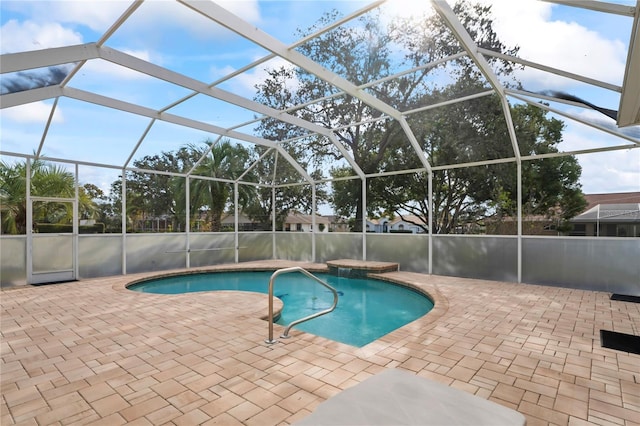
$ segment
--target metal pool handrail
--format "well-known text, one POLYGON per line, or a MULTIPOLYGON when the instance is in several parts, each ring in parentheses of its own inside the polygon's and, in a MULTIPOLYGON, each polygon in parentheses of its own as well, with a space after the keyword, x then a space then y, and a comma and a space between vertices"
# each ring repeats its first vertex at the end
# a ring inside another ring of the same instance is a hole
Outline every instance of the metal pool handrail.
POLYGON ((284 333, 279 337, 284 338, 288 338, 289 331, 293 326, 326 314, 331 312, 336 308, 338 301, 338 294, 334 288, 309 272, 301 267, 290 267, 277 270, 272 275, 269 282, 269 312, 268 316, 269 324, 269 338, 264 342, 271 344, 278 342, 273 337, 273 291, 275 278, 282 274, 294 272, 300 272, 319 283, 330 290, 333 293, 334 299, 332 306, 327 309, 302 318, 292 322, 286 327, 284 333))

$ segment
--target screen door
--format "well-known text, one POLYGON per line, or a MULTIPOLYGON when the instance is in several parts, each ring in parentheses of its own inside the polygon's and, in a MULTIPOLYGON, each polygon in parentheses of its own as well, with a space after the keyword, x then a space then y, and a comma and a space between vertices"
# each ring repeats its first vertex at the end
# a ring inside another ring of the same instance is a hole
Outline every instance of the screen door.
POLYGON ((77 219, 77 211, 74 200, 55 198, 33 197, 32 202, 32 222, 28 240, 31 254, 28 258, 30 275, 29 280, 30 284, 40 284, 76 280, 76 245, 77 219))

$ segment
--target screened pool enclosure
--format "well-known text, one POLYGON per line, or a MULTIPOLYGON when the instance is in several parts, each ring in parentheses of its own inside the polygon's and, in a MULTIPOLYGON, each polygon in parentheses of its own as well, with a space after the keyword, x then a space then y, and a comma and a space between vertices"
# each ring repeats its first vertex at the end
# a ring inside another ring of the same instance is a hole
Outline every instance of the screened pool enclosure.
POLYGON ((320 262, 344 258, 398 262, 403 271, 600 290, 640 296, 640 239, 571 235, 570 219, 584 211, 583 195, 597 180, 600 192, 640 191, 640 2, 560 1, 471 1, 275 2, 147 1, 43 2, 3 1, 1 73, 2 236, 0 240, 2 285, 31 284, 268 259, 320 262), (381 219, 397 218, 410 225, 413 232, 372 232, 381 219), (309 231, 287 225, 289 216, 309 215, 309 231))

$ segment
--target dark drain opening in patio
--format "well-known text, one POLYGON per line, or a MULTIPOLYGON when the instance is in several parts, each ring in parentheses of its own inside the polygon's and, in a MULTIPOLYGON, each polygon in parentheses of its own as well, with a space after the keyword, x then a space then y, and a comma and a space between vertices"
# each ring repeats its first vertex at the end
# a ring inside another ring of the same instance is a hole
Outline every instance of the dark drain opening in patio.
POLYGON ((622 333, 605 330, 600 330, 601 346, 607 348, 631 353, 636 354, 640 354, 640 336, 638 336, 622 333))

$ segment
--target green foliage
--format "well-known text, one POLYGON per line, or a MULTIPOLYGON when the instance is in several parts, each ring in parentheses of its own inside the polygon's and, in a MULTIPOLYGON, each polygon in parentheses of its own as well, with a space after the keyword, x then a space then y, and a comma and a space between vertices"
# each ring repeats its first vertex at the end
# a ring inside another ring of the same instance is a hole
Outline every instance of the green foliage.
MULTIPOLYGON (((417 67, 457 53, 461 50, 456 38, 437 15, 423 17, 420 25, 410 25, 404 20, 395 21, 385 28, 373 14, 360 19, 360 27, 342 26, 313 39, 299 47, 302 52, 337 74, 358 85, 381 81, 367 88, 379 99, 401 111, 409 110, 487 90, 490 86, 467 55, 444 65, 429 67, 391 79, 383 79, 397 67, 417 67), (452 80, 439 85, 430 84, 432 74, 436 78, 444 73, 452 80)), ((488 166, 442 168, 433 174, 433 223, 429 227, 428 174, 416 173, 366 179, 368 216, 392 212, 401 216, 411 214, 419 218, 418 223, 427 232, 460 232, 470 225, 482 226, 483 219, 515 215, 517 194, 516 167, 512 161, 488 166)), ((350 96, 332 96, 332 87, 301 69, 294 70, 284 69, 270 71, 270 78, 258 87, 257 100, 280 109, 301 105, 323 96, 323 101, 294 111, 301 117, 335 130, 335 135, 365 174, 397 170, 424 168, 400 124, 393 120, 375 120, 381 114, 358 98, 350 96)), ((408 115, 407 122, 431 166, 448 166, 498 159, 515 159, 514 150, 504 117, 503 104, 496 94, 408 115)), ((579 185, 580 167, 574 157, 554 157, 539 161, 526 161, 522 163, 523 203, 526 215, 558 215, 565 221, 585 206, 579 185)), ((563 123, 555 119, 548 119, 544 110, 531 106, 516 105, 511 109, 521 156, 555 153, 562 138, 563 123)), ((332 178, 332 204, 338 214, 352 219, 353 230, 360 230, 364 213, 362 182, 358 179, 343 179, 354 174, 349 166, 335 166, 330 171, 332 178)), ((480 47, 513 55, 519 49, 506 47, 494 31, 490 7, 459 0, 453 9, 480 47)), ((280 140, 297 136, 292 127, 266 119, 259 129, 265 137, 280 140)), ((341 159, 341 154, 323 140, 308 140, 317 154, 341 159)), ((514 65, 498 59, 489 59, 496 73, 509 80, 514 65)), ((299 32, 304 36, 336 19, 335 13, 319 19, 317 26, 299 32)), ((509 84, 518 87, 519 83, 512 79, 509 84)))
MULTIPOLYGON (((437 15, 407 18, 412 20, 411 26, 404 20, 394 21, 386 27, 376 14, 368 14, 360 18, 358 26, 341 26, 312 39, 298 47, 301 52, 335 73, 358 85, 364 85, 380 79, 379 83, 366 88, 380 100, 401 111, 409 110, 438 101, 444 93, 430 82, 429 75, 443 72, 444 64, 433 67, 421 67, 460 51, 460 47, 453 34, 437 15), (393 79, 383 79, 399 69, 416 68, 416 71, 393 79)), ((337 138, 366 175, 385 170, 405 169, 416 159, 416 153, 409 143, 402 127, 395 121, 389 119, 377 120, 382 114, 357 97, 347 95, 335 96, 333 85, 316 78, 301 68, 294 70, 283 68, 269 71, 269 79, 257 86, 256 100, 281 110, 308 103, 321 97, 325 100, 293 111, 300 117, 328 128, 332 128, 337 138)), ((490 8, 477 6, 461 1, 456 4, 455 10, 462 15, 463 24, 481 40, 482 47, 506 53, 515 53, 517 49, 508 50, 498 39, 492 28, 490 8)), ((333 184, 333 207, 340 214, 356 214, 355 229, 359 230, 364 216, 362 186, 358 181, 340 181, 333 184)), ((263 120, 258 130, 267 139, 280 140, 300 136, 298 128, 272 120, 263 120)), ((460 79, 471 82, 480 81, 480 75, 467 56, 447 63, 447 71, 460 79)), ((340 159, 343 154, 326 140, 309 138, 307 142, 316 156, 340 159)), ((338 15, 331 13, 321 18, 315 26, 299 32, 298 36, 303 37, 335 20, 338 15)), ((495 61, 499 73, 508 74, 512 69, 499 61, 495 61)), ((455 86, 469 94, 483 84, 455 86)), ((333 177, 340 176, 346 172, 346 167, 339 166, 331 171, 333 177)))
MULTIPOLYGON (((348 218, 353 218, 357 210, 357 204, 361 199, 362 183, 360 179, 343 179, 354 176, 352 168, 344 167, 336 167, 331 169, 331 175, 334 180, 332 182, 333 193, 331 198, 331 202, 336 213, 340 216, 348 218)), ((352 229, 356 226, 354 220, 352 229)))
MULTIPOLYGON (((253 156, 258 158, 252 169, 252 178, 260 184, 255 190, 254 195, 244 207, 244 211, 248 217, 257 223, 259 228, 265 230, 272 230, 272 213, 275 209, 276 229, 282 229, 284 222, 291 211, 295 211, 312 214, 312 201, 310 185, 292 185, 300 181, 301 176, 291 163, 274 150, 267 152, 267 148, 256 146, 253 152, 253 156)), ((289 155, 306 169, 308 164, 304 157, 304 151, 300 151, 293 144, 282 144, 289 155)), ((316 185, 316 201, 321 202, 328 198, 324 185, 316 185)), ((321 179, 321 173, 317 170, 311 173, 312 178, 321 179)))
MULTIPOLYGON (((12 164, 2 161, 0 165, 0 207, 2 219, 2 234, 26 234, 26 214, 27 210, 26 197, 26 186, 27 166, 26 162, 17 162, 12 164)), ((30 190, 32 196, 60 198, 75 198, 76 182, 73 174, 59 165, 37 159, 31 161, 30 190)), ((40 219, 52 223, 70 222, 73 212, 71 203, 61 202, 36 202, 34 206, 33 215, 34 221, 40 219)), ((78 210, 81 216, 87 218, 92 217, 96 209, 95 204, 82 187, 78 188, 79 198, 78 210)))
MULTIPOLYGON (((227 180, 237 179, 244 173, 248 166, 250 157, 250 152, 240 145, 233 145, 228 141, 222 141, 215 144, 207 140, 203 146, 188 145, 188 149, 193 152, 194 156, 200 158, 199 162, 193 165, 191 171, 193 175, 211 178, 223 178, 227 180)), ((230 183, 218 180, 206 179, 199 179, 194 177, 190 182, 190 217, 194 217, 197 212, 204 212, 208 229, 214 232, 220 232, 222 228, 222 217, 226 207, 233 202, 233 187, 230 183)), ((239 202, 243 205, 249 202, 252 197, 253 188, 245 185, 239 185, 239 202)), ((178 181, 178 186, 184 188, 183 179, 178 179, 174 181, 174 189, 178 181)), ((182 200, 183 193, 178 189, 177 193, 182 200)))
MULTIPOLYGON (((460 228, 474 223, 479 226, 488 218, 516 217, 517 213, 517 170, 514 163, 456 168, 435 171, 433 179, 433 231, 437 233, 460 232, 460 228)), ((512 158, 513 154, 505 122, 497 113, 486 122, 482 121, 482 114, 492 111, 491 103, 499 101, 488 97, 474 107, 462 103, 432 111, 421 118, 428 124, 422 125, 421 142, 431 164, 455 164, 497 158, 512 158), (471 115, 471 110, 475 111, 476 118, 465 122, 471 115)), ((523 214, 552 217, 564 222, 583 210, 586 204, 578 182, 582 170, 574 156, 562 156, 522 162, 523 214)), ((428 232, 428 188, 427 173, 373 179, 372 202, 396 212, 408 212, 424 219, 420 225, 428 232)), ((527 156, 556 153, 562 138, 563 122, 547 116, 542 109, 529 105, 515 105, 511 110, 521 156, 527 156)))
MULTIPOLYGON (((40 223, 36 223, 34 226, 34 231, 38 233, 73 233, 73 224, 62 224, 40 223)), ((79 225, 78 230, 80 234, 97 234, 105 232, 105 224, 101 223, 96 223, 93 225, 79 225)))
MULTIPOLYGON (((438 61, 461 51, 458 40, 437 14, 386 22, 373 12, 360 17, 357 24, 341 25, 303 43, 297 50, 398 111, 412 111, 406 118, 416 140, 408 141, 406 128, 356 96, 335 92, 335 87, 300 68, 267 69, 268 78, 256 86, 255 101, 333 130, 340 146, 334 146, 330 140, 274 118, 263 118, 256 130, 263 138, 275 141, 316 180, 323 180, 327 172, 333 177, 331 203, 338 214, 348 218, 353 230, 361 230, 364 215, 414 214, 425 231, 453 232, 469 224, 482 225, 483 219, 515 216, 517 191, 515 157, 501 101, 495 94, 420 112, 413 111, 450 99, 486 91, 490 86, 467 54, 450 61, 438 61), (396 174, 367 179, 365 189, 342 154, 347 151, 364 174, 424 168, 415 149, 422 150, 427 161, 437 169, 433 174, 432 224, 426 222, 430 211, 427 173, 396 174), (489 166, 448 167, 488 160, 505 160, 489 166), (400 68, 414 71, 391 78, 400 68), (319 167, 331 163, 331 169, 319 167)), ((257 185, 239 185, 239 207, 268 230, 272 225, 271 215, 275 210, 277 227, 292 210, 312 213, 310 185, 292 185, 300 182, 300 173, 277 151, 258 146, 252 151, 226 141, 206 141, 133 161, 133 170, 126 171, 127 229, 161 216, 170 222, 172 230, 186 230, 197 221, 200 230, 220 231, 223 213, 233 208, 233 181, 241 177, 257 185)), ((581 210, 585 204, 578 182, 581 171, 575 157, 551 157, 522 163, 523 203, 526 215, 554 215, 562 222, 581 210)), ((562 138, 563 122, 548 118, 543 110, 530 106, 515 105, 511 110, 521 156, 554 154, 562 138)), ((2 233, 25 233, 26 211, 24 204, 25 166, 1 164, 2 233)), ((98 218, 108 229, 121 230, 122 206, 122 179, 114 181, 108 198, 93 184, 80 188, 82 218, 98 218)), ((491 7, 460 0, 453 6, 463 25, 482 48, 514 55, 518 51, 503 44, 493 29, 491 7)), ((73 198, 75 189, 74 177, 56 166, 33 162, 32 194, 73 198)), ((69 212, 49 204, 36 214, 50 222, 62 220, 69 212)), ((338 19, 336 11, 323 16, 313 27, 298 30, 300 39, 338 19)), ((502 79, 511 79, 512 65, 496 58, 487 59, 502 79)), ((326 188, 321 184, 315 189, 318 202, 328 199, 326 188)))
POLYGON ((2 234, 26 234, 26 172, 24 163, 20 163, 13 165, 2 161, 0 164, 0 211, 2 218, 2 234))
MULTIPOLYGON (((132 163, 141 172, 128 172, 126 181, 128 230, 136 231, 136 223, 143 224, 152 219, 162 218, 163 223, 167 222, 169 230, 182 231, 197 222, 202 225, 196 230, 205 231, 222 231, 221 219, 224 211, 232 202, 233 186, 229 181, 239 177, 247 168, 250 160, 250 152, 241 146, 232 144, 227 140, 215 142, 206 140, 199 144, 187 144, 174 152, 163 152, 158 155, 146 156, 132 163), (190 176, 189 200, 190 212, 186 212, 186 175, 190 176), (166 172, 183 175, 177 177, 166 172)), ((122 182, 119 180, 112 183, 110 203, 113 211, 121 211, 122 182)), ((252 189, 244 185, 239 185, 239 200, 242 205, 252 198, 252 189)))

